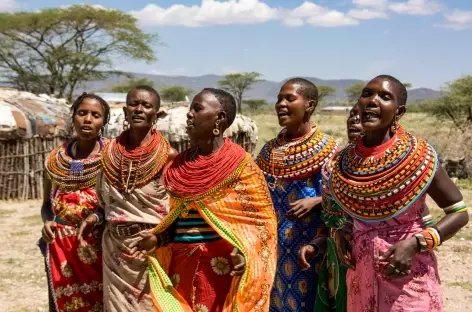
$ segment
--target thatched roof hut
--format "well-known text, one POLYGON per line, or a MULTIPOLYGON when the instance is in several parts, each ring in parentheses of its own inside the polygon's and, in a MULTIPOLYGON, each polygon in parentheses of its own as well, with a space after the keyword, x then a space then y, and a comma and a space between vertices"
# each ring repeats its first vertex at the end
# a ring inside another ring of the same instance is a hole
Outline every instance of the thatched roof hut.
POLYGON ((70 122, 69 107, 65 100, 56 99, 45 95, 37 95, 12 89, 0 88, 0 200, 19 199, 23 200, 41 198, 43 185, 43 172, 45 157, 54 147, 62 143, 69 135, 68 126, 70 122))
POLYGON ((13 89, 4 88, 0 88, 0 139, 32 138, 37 136, 41 137, 68 136, 69 112, 69 106, 64 99, 56 99, 44 94, 38 95, 13 89))

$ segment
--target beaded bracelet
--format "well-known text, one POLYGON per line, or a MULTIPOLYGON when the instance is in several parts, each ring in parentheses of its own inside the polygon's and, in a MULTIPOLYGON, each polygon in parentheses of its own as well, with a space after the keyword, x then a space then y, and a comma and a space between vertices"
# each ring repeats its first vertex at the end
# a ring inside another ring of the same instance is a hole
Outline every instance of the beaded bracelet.
POLYGON ((465 205, 464 201, 460 201, 443 209, 446 214, 457 213, 461 212, 465 212, 468 210, 466 205, 465 205))
POLYGON ((429 214, 425 216, 422 219, 422 220, 425 226, 430 227, 434 225, 435 223, 435 222, 431 214, 429 214))
POLYGON ((102 224, 104 220, 104 216, 100 213, 96 212, 92 214, 97 218, 96 226, 97 225, 98 225, 102 224))
POLYGON ((423 252, 429 251, 435 248, 440 245, 441 241, 438 231, 434 228, 429 227, 420 233, 414 235, 420 247, 420 251, 423 252))

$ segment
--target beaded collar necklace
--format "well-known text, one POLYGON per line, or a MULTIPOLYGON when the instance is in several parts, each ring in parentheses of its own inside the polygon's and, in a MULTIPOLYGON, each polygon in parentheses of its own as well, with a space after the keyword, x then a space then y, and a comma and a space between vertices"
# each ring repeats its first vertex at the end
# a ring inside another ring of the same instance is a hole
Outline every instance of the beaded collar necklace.
POLYGON ((433 148, 423 140, 415 137, 399 127, 396 134, 386 143, 374 148, 365 147, 362 140, 347 147, 334 157, 332 161, 327 167, 330 172, 328 180, 329 192, 340 206, 353 217, 366 222, 374 222, 385 221, 398 215, 407 209, 426 191, 432 180, 438 165, 438 157, 433 148))
POLYGON ((45 167, 46 171, 52 180, 58 187, 59 190, 64 191, 72 191, 88 187, 95 185, 97 175, 99 171, 101 163, 100 162, 101 153, 108 140, 104 139, 98 138, 100 148, 99 152, 85 159, 76 159, 72 157, 72 148, 77 139, 73 139, 67 142, 51 151, 45 162, 45 167))
POLYGON ((337 143, 333 138, 325 134, 319 129, 315 123, 312 123, 310 131, 305 135, 298 139, 290 141, 285 138, 284 128, 276 138, 265 144, 256 160, 258 165, 267 177, 274 177, 274 182, 269 182, 269 186, 272 190, 276 187, 281 187, 279 180, 297 180, 306 178, 320 171, 323 165, 333 156, 337 149, 337 143))
POLYGON ((129 130, 124 132, 117 138, 112 140, 103 153, 102 162, 105 175, 109 183, 117 189, 129 195, 135 188, 143 187, 156 176, 166 163, 170 150, 170 145, 160 132, 153 129, 150 138, 145 141, 142 145, 129 151, 126 147, 129 136, 129 130))

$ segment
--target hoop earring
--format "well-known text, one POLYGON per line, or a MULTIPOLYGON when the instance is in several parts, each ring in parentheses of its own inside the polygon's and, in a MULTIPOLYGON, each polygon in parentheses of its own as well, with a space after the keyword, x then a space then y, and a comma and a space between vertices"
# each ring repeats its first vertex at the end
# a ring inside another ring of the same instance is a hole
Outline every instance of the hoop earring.
POLYGON ((391 125, 390 129, 393 134, 397 132, 398 126, 396 119, 395 122, 391 125))
POLYGON ((123 129, 124 131, 128 130, 129 124, 130 123, 126 120, 126 116, 125 119, 123 121, 123 129))
POLYGON ((103 134, 102 129, 100 129, 98 135, 99 138, 101 138, 103 134))
POLYGON ((220 134, 220 130, 218 129, 219 125, 219 121, 217 120, 215 123, 215 128, 213 130, 213 135, 215 136, 219 136, 220 134))

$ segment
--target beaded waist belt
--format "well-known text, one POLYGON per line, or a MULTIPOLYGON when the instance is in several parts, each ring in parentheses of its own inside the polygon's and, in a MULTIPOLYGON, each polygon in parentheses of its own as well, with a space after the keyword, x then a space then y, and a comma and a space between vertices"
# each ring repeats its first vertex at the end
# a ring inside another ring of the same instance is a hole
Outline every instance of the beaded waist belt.
POLYGON ((108 223, 108 226, 111 232, 115 234, 115 235, 119 237, 128 236, 132 236, 146 230, 153 229, 156 225, 152 224, 136 223, 114 224, 108 223))

